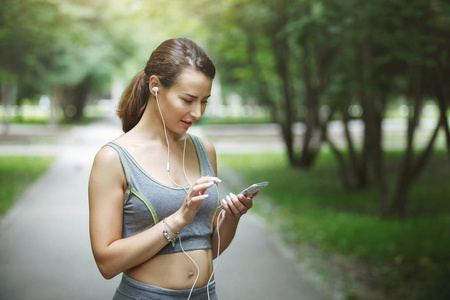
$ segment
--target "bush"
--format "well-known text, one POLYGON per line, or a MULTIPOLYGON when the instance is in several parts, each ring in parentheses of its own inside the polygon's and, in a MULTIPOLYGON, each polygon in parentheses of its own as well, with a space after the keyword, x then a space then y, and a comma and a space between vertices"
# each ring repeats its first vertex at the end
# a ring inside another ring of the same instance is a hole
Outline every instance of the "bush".
POLYGON ((27 187, 43 173, 44 173, 54 160, 54 157, 30 157, 0 156, 0 215, 4 214, 14 203, 19 193, 23 192, 27 187))

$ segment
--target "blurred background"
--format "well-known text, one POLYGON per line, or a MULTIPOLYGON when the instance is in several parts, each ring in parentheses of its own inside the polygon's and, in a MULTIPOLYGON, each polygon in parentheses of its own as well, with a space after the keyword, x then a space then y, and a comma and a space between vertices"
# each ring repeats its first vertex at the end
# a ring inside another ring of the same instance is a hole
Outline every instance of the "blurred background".
MULTIPOLYGON (((144 68, 150 53, 167 38, 186 37, 195 41, 210 55, 218 71, 206 113, 192 131, 211 140, 217 147, 220 171, 231 179, 237 177, 248 183, 268 180, 270 184, 264 192, 264 199, 255 203, 256 214, 265 219, 294 253, 295 260, 308 265, 327 289, 345 299, 450 299, 450 135, 449 124, 450 90, 450 2, 442 0, 385 0, 373 1, 351 0, 192 0, 150 1, 128 0, 0 0, 0 120, 0 215, 5 219, 30 185, 55 164, 69 145, 80 147, 70 155, 92 162, 94 150, 120 133, 120 124, 113 115, 123 88, 133 76, 144 68)), ((237 190, 245 185, 231 182, 237 190)))

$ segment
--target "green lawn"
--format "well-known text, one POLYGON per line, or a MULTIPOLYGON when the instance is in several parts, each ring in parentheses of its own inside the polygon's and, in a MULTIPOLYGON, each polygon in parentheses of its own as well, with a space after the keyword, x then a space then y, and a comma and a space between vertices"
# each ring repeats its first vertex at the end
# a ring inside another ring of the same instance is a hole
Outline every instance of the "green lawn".
MULTIPOLYGON (((410 194, 411 216, 403 220, 381 220, 378 216, 378 207, 376 193, 373 189, 354 191, 344 191, 341 187, 333 157, 328 153, 321 153, 318 164, 310 170, 301 170, 289 168, 283 154, 221 155, 219 159, 219 165, 239 172, 249 183, 267 180, 271 183, 261 193, 269 198, 271 204, 269 208, 255 200, 255 210, 266 217, 271 224, 277 224, 284 234, 285 239, 294 246, 307 245, 319 249, 324 255, 339 254, 356 261, 364 261, 371 266, 371 272, 377 277, 384 278, 376 281, 380 288, 399 297, 403 295, 410 299, 420 299, 440 289, 450 274, 450 205, 449 201, 450 189, 448 182, 450 175, 450 166, 446 153, 435 155, 416 183, 410 194), (402 286, 419 282, 423 285, 416 292, 402 286)), ((389 165, 393 167, 392 175, 398 160, 398 154, 392 152, 389 156, 389 165)), ((448 287, 446 296, 450 295, 448 287)))
POLYGON ((0 156, 0 216, 4 214, 14 203, 18 195, 22 192, 48 168, 55 159, 51 157, 26 157, 4 156, 0 156))

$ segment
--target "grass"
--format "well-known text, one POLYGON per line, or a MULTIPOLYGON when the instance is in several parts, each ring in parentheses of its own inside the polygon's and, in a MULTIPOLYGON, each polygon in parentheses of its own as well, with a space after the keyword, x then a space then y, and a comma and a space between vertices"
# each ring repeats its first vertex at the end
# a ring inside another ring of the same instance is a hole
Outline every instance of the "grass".
MULTIPOLYGON (((18 124, 37 125, 44 125, 48 124, 48 122, 49 118, 45 116, 12 116, 14 117, 10 117, 9 122, 13 124, 18 124)), ((3 122, 3 118, 1 117, 0 116, 0 121, 3 122)))
MULTIPOLYGON (((49 117, 45 116, 15 116, 8 119, 11 124, 34 125, 49 125, 49 117)), ((87 125, 99 119, 103 116, 97 115, 91 115, 89 116, 83 116, 82 119, 74 121, 66 121, 61 117, 57 119, 58 124, 63 125, 87 125)), ((0 122, 4 122, 1 116, 0 118, 0 122)))
MULTIPOLYGON (((341 187, 333 157, 328 153, 322 153, 316 166, 309 170, 304 170, 289 168, 283 154, 221 155, 218 159, 222 167, 234 169, 244 176, 248 183, 267 180, 271 183, 262 192, 271 202, 269 207, 255 201, 255 210, 267 217, 271 224, 277 224, 285 234, 285 239, 294 245, 308 245, 320 250, 325 255, 339 254, 356 261, 362 261, 368 264, 375 279, 375 284, 387 294, 394 294, 397 299, 404 297, 411 299, 432 298, 441 299, 433 293, 442 288, 449 279, 450 271, 450 229, 450 204, 448 200, 450 189, 448 182, 450 175, 450 166, 445 152, 435 155, 413 187, 410 194, 410 200, 412 215, 402 220, 383 220, 378 217, 378 207, 376 191, 370 188, 356 191, 345 191, 341 187), (410 290, 409 285, 415 286, 410 290), (421 286, 415 287, 418 282, 421 286)), ((395 169, 399 157, 397 153, 390 153, 388 157, 390 168, 395 169)), ((447 287, 447 297, 450 292, 447 287)), ((388 180, 394 181, 394 177, 388 180)))
POLYGON ((51 157, 24 157, 4 156, 0 156, 0 216, 4 214, 14 203, 18 195, 22 192, 48 168, 55 159, 51 157))
POLYGON ((206 113, 202 118, 202 119, 198 121, 198 125, 236 125, 263 124, 267 124, 271 123, 270 116, 246 116, 234 117, 230 116, 220 117, 209 117, 206 113))

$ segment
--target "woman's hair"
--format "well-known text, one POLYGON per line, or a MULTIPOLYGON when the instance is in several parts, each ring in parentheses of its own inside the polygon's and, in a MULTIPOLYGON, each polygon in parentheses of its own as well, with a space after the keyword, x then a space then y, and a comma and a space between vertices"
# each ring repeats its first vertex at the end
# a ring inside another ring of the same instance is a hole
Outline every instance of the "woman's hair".
POLYGON ((214 65, 202 48, 201 48, 194 42, 188 39, 182 38, 170 39, 165 41, 154 50, 149 59, 144 70, 138 73, 132 80, 122 95, 117 111, 118 115, 122 121, 122 127, 124 132, 131 130, 140 120, 147 105, 150 96, 149 83, 149 78, 153 75, 158 77, 163 87, 167 89, 172 87, 176 83, 181 73, 185 67, 190 67, 195 70, 203 72, 209 78, 214 79, 215 73, 215 69, 214 65))

